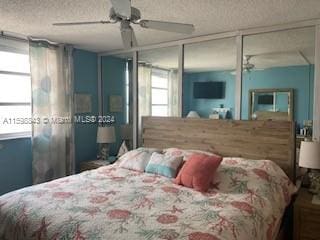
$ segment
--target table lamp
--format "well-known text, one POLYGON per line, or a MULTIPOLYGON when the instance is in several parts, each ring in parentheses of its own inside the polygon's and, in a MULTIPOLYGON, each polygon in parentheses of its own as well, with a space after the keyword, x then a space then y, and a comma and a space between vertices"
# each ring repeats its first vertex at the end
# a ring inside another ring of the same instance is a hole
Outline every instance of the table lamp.
POLYGON ((195 111, 190 111, 186 117, 189 118, 200 118, 199 114, 195 111))
POLYGON ((114 126, 103 126, 105 127, 100 126, 98 127, 97 136, 97 143, 99 143, 99 151, 98 158, 102 160, 107 160, 107 159, 109 155, 109 145, 110 143, 114 143, 116 140, 115 134, 115 130, 114 126))
POLYGON ((299 161, 299 166, 305 168, 307 168, 307 172, 304 176, 302 182, 303 186, 307 187, 313 184, 312 181, 313 175, 314 174, 310 171, 316 169, 320 169, 320 143, 318 142, 306 141, 302 141, 301 143, 299 161))

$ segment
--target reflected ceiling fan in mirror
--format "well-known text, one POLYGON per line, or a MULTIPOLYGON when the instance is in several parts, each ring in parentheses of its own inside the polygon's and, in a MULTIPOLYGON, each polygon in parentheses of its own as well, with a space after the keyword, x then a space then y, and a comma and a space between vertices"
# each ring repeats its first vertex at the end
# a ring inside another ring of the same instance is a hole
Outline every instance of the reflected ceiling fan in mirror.
POLYGON ((187 34, 191 34, 195 29, 192 24, 188 24, 169 22, 160 21, 146 20, 141 19, 141 15, 139 10, 131 6, 131 0, 110 0, 112 5, 109 15, 110 20, 93 21, 81 22, 75 22, 55 23, 52 25, 57 26, 64 26, 81 25, 104 24, 114 24, 120 22, 120 30, 123 44, 126 49, 137 46, 137 42, 134 31, 130 24, 134 24, 139 25, 143 28, 155 29, 156 30, 172 32, 187 34))
POLYGON ((251 72, 251 70, 255 68, 255 65, 249 62, 250 60, 253 56, 254 55, 244 55, 243 60, 244 60, 243 67, 243 71, 246 72, 251 72))
MULTIPOLYGON (((264 68, 256 68, 255 63, 254 65, 251 61, 253 57, 258 56, 256 55, 244 55, 243 58, 243 62, 242 69, 243 73, 251 73, 252 70, 264 70, 264 68)), ((232 75, 236 75, 236 71, 232 71, 231 73, 232 75)))

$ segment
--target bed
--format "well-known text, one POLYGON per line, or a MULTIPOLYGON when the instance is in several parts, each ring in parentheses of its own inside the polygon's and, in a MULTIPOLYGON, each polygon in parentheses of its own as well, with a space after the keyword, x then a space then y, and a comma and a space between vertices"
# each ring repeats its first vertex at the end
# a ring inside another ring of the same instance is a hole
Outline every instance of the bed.
POLYGON ((203 121, 199 120, 188 120, 177 118, 143 118, 143 144, 147 147, 157 146, 163 148, 169 147, 190 148, 204 150, 215 150, 221 154, 234 148, 222 144, 212 140, 212 136, 217 136, 221 126, 226 123, 229 127, 226 132, 234 131, 233 139, 238 137, 237 131, 247 137, 231 143, 240 145, 249 140, 251 135, 255 138, 259 134, 263 146, 255 150, 242 151, 242 155, 228 155, 233 157, 225 157, 217 172, 211 187, 206 194, 173 183, 171 179, 162 176, 120 168, 117 163, 112 165, 11 192, 0 197, 0 239, 136 239, 173 239, 207 240, 224 239, 262 239, 276 239, 285 207, 289 204, 291 194, 297 190, 286 175, 292 175, 294 171, 290 173, 292 157, 291 146, 295 142, 292 138, 292 122, 271 123, 267 122, 234 121, 230 122, 214 120, 203 121), (260 160, 248 160, 256 155, 259 151, 260 160), (185 138, 187 128, 193 138, 185 138), (172 127, 173 131, 162 131, 172 127), (278 161, 282 167, 274 163, 278 161), (277 144, 272 143, 273 137, 277 144), (193 131, 198 127, 198 133, 193 131), (154 136, 158 132, 158 137, 154 136))

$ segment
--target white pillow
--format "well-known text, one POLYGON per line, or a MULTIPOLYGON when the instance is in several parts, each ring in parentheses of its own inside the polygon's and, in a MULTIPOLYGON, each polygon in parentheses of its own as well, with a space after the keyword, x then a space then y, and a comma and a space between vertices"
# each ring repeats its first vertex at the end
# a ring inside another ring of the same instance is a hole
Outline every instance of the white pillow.
POLYGON ((159 151, 158 149, 144 148, 140 148, 133 150, 126 153, 119 158, 119 167, 125 168, 129 169, 143 172, 150 159, 153 152, 155 152, 159 151))
POLYGON ((151 153, 157 152, 158 153, 162 153, 162 150, 161 149, 153 148, 141 147, 136 150, 143 151, 153 154, 151 153))
POLYGON ((175 148, 166 148, 168 149, 164 149, 163 152, 165 155, 172 156, 182 156, 184 161, 186 161, 191 155, 196 153, 201 154, 205 154, 210 156, 215 155, 214 153, 200 150, 196 150, 188 149, 190 150, 175 148))

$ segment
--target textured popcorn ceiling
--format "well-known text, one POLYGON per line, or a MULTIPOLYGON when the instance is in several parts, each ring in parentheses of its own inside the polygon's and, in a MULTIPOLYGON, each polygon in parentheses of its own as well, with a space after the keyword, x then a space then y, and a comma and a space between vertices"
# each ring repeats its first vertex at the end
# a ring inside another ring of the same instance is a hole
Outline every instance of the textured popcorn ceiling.
MULTIPOLYGON (((195 36, 261 26, 265 26, 285 23, 320 17, 320 0, 314 0, 132 0, 132 5, 140 9, 143 18, 148 19, 191 23, 195 25, 196 31, 192 34, 195 36)), ((111 5, 108 0, 0 0, 0 30, 18 33, 29 36, 46 38, 54 41, 73 44, 81 48, 96 51, 108 51, 122 48, 122 44, 118 25, 100 25, 57 27, 51 25, 55 22, 74 21, 91 21, 108 19, 108 12, 111 5)), ((185 35, 144 29, 133 25, 139 45, 145 45, 190 37, 185 35)))

